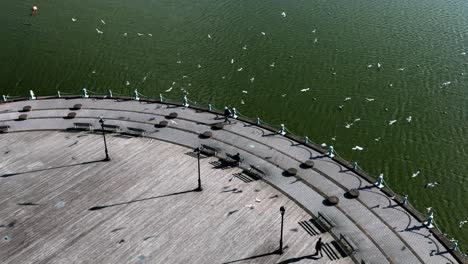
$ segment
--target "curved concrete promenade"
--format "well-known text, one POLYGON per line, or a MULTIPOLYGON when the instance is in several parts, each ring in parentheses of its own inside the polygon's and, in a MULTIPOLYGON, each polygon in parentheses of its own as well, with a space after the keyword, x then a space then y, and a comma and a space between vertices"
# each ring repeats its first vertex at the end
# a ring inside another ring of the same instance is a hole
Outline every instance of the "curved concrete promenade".
MULTIPOLYGON (((61 98, 12 102, 0 105, 0 124, 8 133, 0 135, 2 151, 8 148, 29 148, 23 141, 45 151, 49 148, 38 146, 38 141, 43 145, 50 144, 50 152, 60 151, 54 142, 63 147, 63 131, 73 132, 74 123, 90 123, 91 132, 81 132, 75 135, 85 135, 94 139, 84 144, 79 144, 76 149, 91 147, 99 149, 88 160, 95 160, 103 156, 101 137, 92 131, 100 129, 99 117, 103 117, 108 125, 115 125, 117 130, 113 137, 109 134, 109 149, 112 161, 93 166, 112 166, 134 172, 130 175, 137 175, 140 168, 139 160, 134 160, 132 148, 147 148, 147 157, 141 159, 143 170, 152 161, 163 163, 170 159, 173 167, 180 160, 180 166, 184 168, 184 160, 189 159, 188 155, 180 155, 203 144, 217 150, 216 156, 220 159, 239 152, 244 161, 240 164, 243 169, 254 167, 263 172, 260 181, 253 181, 255 185, 267 183, 269 187, 258 187, 268 193, 280 192, 287 197, 280 202, 270 204, 274 209, 265 206, 257 217, 271 219, 279 206, 286 203, 293 216, 286 224, 286 229, 285 238, 288 246, 283 256, 261 255, 272 248, 276 233, 267 235, 268 231, 277 226, 277 222, 260 232, 242 231, 254 235, 250 251, 233 244, 231 250, 220 251, 220 256, 211 256, 215 251, 206 250, 203 258, 194 251, 181 252, 180 258, 171 259, 164 255, 165 263, 188 262, 191 253, 197 255, 197 263, 218 263, 234 261, 248 261, 252 263, 291 262, 304 263, 348 262, 367 263, 458 263, 450 251, 432 234, 437 231, 430 230, 391 197, 346 167, 310 147, 252 124, 237 120, 216 131, 212 126, 223 121, 222 117, 210 112, 166 104, 110 99, 65 99, 61 98), (310 256, 317 238, 321 236, 328 242, 339 241, 342 234, 354 245, 356 252, 352 255, 315 259, 310 256), (319 228, 313 226, 308 230, 300 222, 317 216, 320 211, 334 223, 333 231, 314 234, 319 228), (339 198, 338 205, 330 205, 325 201, 331 195, 339 198), (359 197, 354 199, 345 193, 352 189, 359 189, 359 197), (142 138, 132 138, 128 142, 121 134, 130 135, 143 134, 142 138), (313 160, 314 168, 306 168, 302 164, 309 159, 313 160), (163 159, 158 157, 163 150, 174 154, 163 159), (297 175, 288 175, 285 171, 291 168, 297 169, 297 175), (167 119, 169 113, 177 113, 177 119, 167 119), (200 135, 209 130, 213 136, 206 138, 200 135), (76 104, 82 104, 81 110, 70 110, 76 104), (21 112, 24 106, 31 106, 31 112, 21 112), (168 121, 167 127, 156 126, 161 121, 168 121), (23 121, 18 120, 20 114, 27 114, 27 119, 23 121), (71 112, 76 112, 75 118, 64 118, 71 112), (125 165, 127 156, 132 161, 125 165), (61 131, 46 133, 40 131, 61 131)), ((16 204, 6 203, 21 185, 30 186, 22 177, 9 177, 16 172, 37 170, 44 161, 37 160, 35 155, 30 154, 8 159, 6 154, 0 153, 3 157, 0 166, 1 211, 3 221, 7 221, 5 215, 19 214, 16 204)), ((241 168, 226 168, 222 171, 215 158, 202 159, 203 174, 210 186, 227 186, 236 182, 244 184, 240 179, 249 182, 249 176, 230 177, 225 175, 240 172, 241 168)), ((94 203, 112 203, 144 197, 138 192, 118 200, 118 194, 113 192, 111 198, 93 192, 91 196, 94 203)), ((65 257, 64 253, 50 252, 35 253, 42 262, 54 261, 54 257, 65 257)), ((11 257, 9 261, 13 263, 21 259, 15 249, 2 247, 0 253, 11 257)), ((79 173, 89 178, 92 171, 83 172, 73 171, 61 176, 64 186, 69 178, 79 173)), ((201 194, 215 196, 214 187, 205 189, 201 194)), ((152 263, 159 263, 157 251, 151 251, 152 263)), ((69 239, 80 239, 57 234, 61 239, 60 243, 67 243, 69 239)), ((79 253, 84 248, 69 248, 71 256, 79 253)), ((224 222, 217 219, 212 226, 215 231, 224 222)), ((22 195, 27 195, 29 186, 21 190, 22 195)), ((73 151, 66 148, 66 155, 74 156, 73 151)), ((245 240, 244 234, 234 238, 240 241, 245 240)), ((137 217, 151 217, 151 212, 137 217)), ((92 219, 86 218, 90 225, 95 224, 92 219)), ((230 205, 223 205, 223 210, 229 210, 230 205)), ((8 230, 4 227, 1 231, 4 236, 8 230)), ((197 198, 190 197, 191 202, 198 202, 197 198)), ((165 243, 171 244, 171 238, 166 238, 165 243)), ((184 218, 184 214, 180 212, 178 217, 184 218)), ((62 232, 73 232, 77 230, 65 230, 62 232)), ((247 220, 241 225, 250 225, 247 220)), ((196 167, 192 167, 192 173, 196 172, 196 167)), ((165 214, 158 209, 158 214, 165 214)), ((157 168, 163 172, 167 169, 157 168)))

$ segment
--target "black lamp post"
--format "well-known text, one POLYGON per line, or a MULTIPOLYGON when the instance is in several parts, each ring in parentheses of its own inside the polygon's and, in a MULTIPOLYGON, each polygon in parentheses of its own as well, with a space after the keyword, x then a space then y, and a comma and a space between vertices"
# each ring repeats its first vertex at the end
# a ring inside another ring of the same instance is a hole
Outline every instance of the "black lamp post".
POLYGON ((282 205, 280 208, 281 218, 281 229, 280 242, 280 246, 278 250, 279 255, 280 254, 283 254, 283 223, 284 219, 285 209, 282 205))
POLYGON ((200 148, 197 148, 197 154, 198 170, 198 186, 195 190, 200 192, 201 190, 202 192, 201 179, 200 162, 200 148))
POLYGON ((104 142, 105 150, 106 157, 105 157, 104 161, 110 161, 110 156, 109 158, 108 152, 106 140, 104 128, 104 121, 101 117, 99 121, 99 122, 101 125, 102 133, 104 142))

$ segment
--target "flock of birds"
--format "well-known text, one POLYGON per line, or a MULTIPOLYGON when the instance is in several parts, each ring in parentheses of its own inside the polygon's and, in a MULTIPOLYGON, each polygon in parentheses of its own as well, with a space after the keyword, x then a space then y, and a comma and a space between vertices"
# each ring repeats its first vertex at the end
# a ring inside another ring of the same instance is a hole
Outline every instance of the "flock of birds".
MULTIPOLYGON (((382 63, 376 62, 367 65, 367 68, 374 68, 379 71, 383 69, 382 63)), ((348 129, 361 120, 360 118, 356 118, 350 123, 346 123, 344 127, 348 129)), ((440 184, 439 182, 435 181, 434 182, 430 182, 425 185, 426 188, 433 188, 440 184)), ((444 88, 448 86, 453 82, 450 81, 445 81, 440 86, 440 88, 444 88)), ((365 148, 357 145, 351 148, 354 151, 361 151, 365 148)), ((172 84, 165 92, 170 93, 173 89, 176 83, 177 82, 172 82, 172 84)), ((298 91, 304 93, 311 91, 310 87, 306 87, 298 91)), ((395 124, 398 120, 394 119, 392 120, 388 120, 388 125, 391 126, 395 124)), ((411 175, 412 178, 419 176, 421 172, 418 170, 411 175)), ((244 70, 243 66, 239 65, 236 69, 237 73, 244 70)), ((407 123, 412 123, 412 115, 405 118, 407 123)), ((268 66, 273 68, 276 67, 276 61, 272 61, 268 66)), ((365 98, 366 103, 375 101, 375 98, 365 98)), ((339 111, 344 110, 345 104, 342 104, 338 106, 339 111)), ((104 31, 96 27, 97 34, 103 34, 104 31)), ((351 101, 351 97, 344 97, 344 103, 351 101)), ((280 15, 284 18, 288 17, 287 16, 286 12, 282 11, 280 15)), ((255 77, 251 76, 249 80, 251 84, 255 81, 255 77)), ((180 88, 184 94, 189 95, 188 91, 183 88, 180 88)), ((229 61, 233 66, 235 63, 235 59, 231 58, 229 61)), ((467 221, 460 221, 460 228, 464 225, 467 221)), ((242 50, 247 50, 248 46, 243 44, 242 50)), ((259 35, 266 36, 266 32, 261 31, 259 35)), ((207 34, 208 39, 213 39, 212 34, 207 34)), ((405 71, 406 68, 403 67, 396 70, 400 71, 405 71)), ((242 94, 248 94, 248 90, 242 90, 242 94)), ((105 21, 101 19, 100 21, 103 25, 107 25, 105 21)), ((126 80, 125 85, 129 87, 130 82, 126 80)), ((380 141, 381 137, 376 137, 374 141, 380 141)), ((337 75, 333 68, 331 68, 332 74, 337 75)), ((122 35, 127 38, 128 33, 124 32, 122 35)), ((318 44, 318 38, 315 38, 313 42, 318 44)), ((314 29, 310 32, 314 34, 318 31, 314 29)), ((143 36, 146 34, 141 33, 137 33, 138 36, 143 36)), ((176 63, 181 64, 182 60, 177 60, 176 63)), ((73 22, 79 21, 75 18, 72 18, 73 22)), ((189 77, 184 75, 181 79, 185 79, 189 77)), ((244 100, 241 98, 241 104, 245 104, 244 100)), ((253 208, 252 203, 246 207, 253 208)), ((197 68, 202 68, 202 66, 198 63, 197 68)), ((285 98, 287 94, 282 94, 281 97, 285 98)), ((145 76, 142 82, 146 81, 147 76, 145 76)), ((326 142, 321 145, 326 148, 326 142)), ((336 136, 330 139, 332 140, 336 140, 336 136)), ((226 79, 226 76, 222 76, 221 79, 226 79)), ((462 55, 466 55, 466 53, 462 51, 462 55)), ((392 82, 388 86, 393 87, 392 82)), ((146 35, 152 37, 152 34, 147 34, 146 35)), ((191 87, 191 82, 187 84, 191 87)), ((389 111, 386 107, 384 111, 389 111)), ((256 202, 260 202, 260 200, 256 200, 256 202)), ((315 97, 313 100, 317 100, 315 97)))

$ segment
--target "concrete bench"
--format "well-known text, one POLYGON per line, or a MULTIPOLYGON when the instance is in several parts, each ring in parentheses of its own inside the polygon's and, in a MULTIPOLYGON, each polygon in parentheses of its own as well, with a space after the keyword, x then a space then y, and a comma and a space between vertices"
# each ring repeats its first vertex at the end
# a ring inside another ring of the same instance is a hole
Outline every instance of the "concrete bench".
POLYGON ((74 129, 78 130, 82 130, 89 131, 91 130, 92 124, 88 123, 74 123, 74 129))
POLYGON ((217 149, 214 148, 207 145, 202 144, 200 148, 200 153, 206 156, 215 156, 217 153, 217 149))
POLYGON ((8 131, 10 127, 9 125, 4 125, 0 126, 0 133, 4 133, 8 132, 8 131))
POLYGON ((345 235, 341 234, 339 239, 338 244, 343 251, 348 255, 354 255, 356 252, 357 248, 354 242, 345 235))
POLYGON ((128 127, 127 126, 128 134, 136 136, 144 136, 146 132, 146 130, 144 129, 139 128, 128 127))
POLYGON ((314 219, 315 221, 323 230, 328 231, 332 230, 336 225, 325 213, 319 212, 318 211, 317 217, 314 219))
POLYGON ((116 132, 120 130, 120 126, 114 125, 104 124, 103 127, 105 132, 116 132))

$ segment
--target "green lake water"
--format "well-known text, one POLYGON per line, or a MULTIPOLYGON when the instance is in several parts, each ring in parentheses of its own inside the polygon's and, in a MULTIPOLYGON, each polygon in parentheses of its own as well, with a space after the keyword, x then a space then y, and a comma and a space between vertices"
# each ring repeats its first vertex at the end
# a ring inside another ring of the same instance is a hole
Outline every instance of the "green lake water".
POLYGON ((374 176, 383 173, 387 184, 399 194, 409 194, 410 202, 423 213, 429 207, 434 208, 436 225, 451 238, 458 239, 463 251, 468 250, 468 224, 459 229, 459 221, 468 220, 467 180, 468 162, 468 54, 468 2, 461 0, 383 1, 365 0, 336 1, 324 0, 311 1, 181 0, 173 1, 163 0, 81 1, 41 0, 37 1, 3 1, 0 19, 0 93, 12 96, 27 95, 30 88, 38 95, 52 95, 58 91, 77 94, 84 86, 91 91, 105 93, 109 88, 116 94, 132 95, 134 88, 146 96, 158 98, 160 93, 169 98, 181 100, 185 91, 191 101, 210 103, 219 108, 228 105, 236 108, 244 115, 261 118, 269 123, 277 124, 284 123, 288 129, 317 143, 333 145, 338 153, 347 160, 357 161, 362 168, 374 176), (30 8, 36 4, 40 11, 32 17, 30 8), (428 182, 440 182, 433 188, 425 188, 428 182), (352 150, 358 145, 364 150, 352 150))

